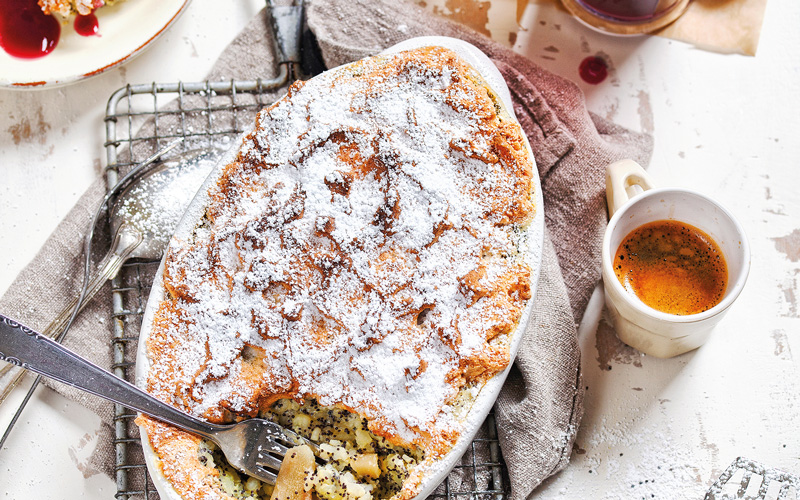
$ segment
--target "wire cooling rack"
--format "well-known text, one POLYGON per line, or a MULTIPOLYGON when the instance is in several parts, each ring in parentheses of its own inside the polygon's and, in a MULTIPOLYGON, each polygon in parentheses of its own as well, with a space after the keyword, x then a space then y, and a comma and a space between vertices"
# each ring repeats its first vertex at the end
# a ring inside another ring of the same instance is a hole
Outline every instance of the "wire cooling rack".
MULTIPOLYGON (((283 70, 272 80, 155 84, 127 86, 114 93, 109 100, 105 120, 106 126, 107 186, 114 186, 119 176, 169 143, 179 139, 183 141, 176 151, 204 147, 225 147, 252 123, 258 111, 272 102, 286 90, 287 75, 283 70)), ((508 495, 507 470, 501 456, 494 416, 490 413, 478 435, 454 471, 430 497, 435 499, 458 500, 502 500, 508 495)), ((139 262, 126 264, 116 279, 112 280, 113 370, 117 376, 133 382, 136 350, 144 308, 159 262, 139 262)), ((134 412, 124 406, 115 405, 116 498, 127 500, 154 500, 159 498, 145 466, 134 412)))

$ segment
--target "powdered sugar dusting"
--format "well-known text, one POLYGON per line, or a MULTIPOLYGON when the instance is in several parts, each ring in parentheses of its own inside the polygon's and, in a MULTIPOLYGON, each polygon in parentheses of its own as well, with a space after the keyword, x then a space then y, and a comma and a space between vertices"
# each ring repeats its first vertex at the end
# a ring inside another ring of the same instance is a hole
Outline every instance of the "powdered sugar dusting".
POLYGON ((203 152, 193 153, 184 158, 168 160, 165 165, 146 175, 124 193, 114 208, 119 220, 123 220, 141 232, 145 241, 151 242, 155 240, 166 243, 172 235, 186 208, 218 160, 220 152, 214 149, 203 152))
POLYGON ((434 456, 449 450, 463 425, 447 407, 462 388, 486 380, 509 363, 508 338, 530 297, 530 267, 526 260, 526 228, 533 216, 531 165, 518 124, 498 116, 495 102, 471 70, 447 49, 430 48, 360 62, 294 87, 288 96, 260 114, 254 132, 244 138, 239 154, 210 189, 207 215, 187 240, 174 242, 165 265, 165 286, 172 296, 161 305, 149 345, 153 364, 148 389, 198 415, 220 421, 226 411, 250 416, 281 395, 317 398, 322 405, 342 405, 368 418, 371 430, 401 442, 419 444, 434 456))

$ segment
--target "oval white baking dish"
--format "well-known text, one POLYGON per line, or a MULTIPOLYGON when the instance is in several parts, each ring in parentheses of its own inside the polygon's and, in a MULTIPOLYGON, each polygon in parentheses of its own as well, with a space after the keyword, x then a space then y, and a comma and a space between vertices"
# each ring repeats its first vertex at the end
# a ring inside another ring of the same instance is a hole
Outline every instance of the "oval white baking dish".
MULTIPOLYGON (((425 498, 441 483, 467 449, 496 400, 519 349, 522 338, 530 319, 539 277, 544 231, 544 213, 540 182, 531 149, 526 138, 526 144, 533 168, 533 197, 535 204, 535 215, 527 230, 527 260, 531 267, 531 297, 528 301, 516 329, 512 332, 510 345, 511 361, 505 370, 496 374, 483 385, 468 412, 456 444, 430 468, 420 484, 416 500, 425 498)), ((429 46, 440 46, 453 50, 478 71, 503 102, 509 115, 515 119, 510 93, 501 74, 487 56, 474 46, 461 40, 443 37, 420 37, 405 41, 386 50, 385 54, 429 46)), ((165 294, 163 279, 163 261, 156 274, 144 314, 137 355, 136 372, 136 384, 144 388, 150 364, 146 351, 146 343, 151 331, 155 313, 165 294)), ((208 202, 207 191, 217 180, 221 173, 219 166, 213 171, 191 203, 176 231, 175 236, 184 237, 192 232, 203 215, 208 202)), ((145 459, 154 484, 164 500, 181 500, 181 497, 164 476, 158 463, 158 459, 150 444, 147 434, 143 429, 141 436, 145 459)), ((221 159, 219 165, 227 165, 237 152, 240 141, 236 140, 233 147, 221 159)))

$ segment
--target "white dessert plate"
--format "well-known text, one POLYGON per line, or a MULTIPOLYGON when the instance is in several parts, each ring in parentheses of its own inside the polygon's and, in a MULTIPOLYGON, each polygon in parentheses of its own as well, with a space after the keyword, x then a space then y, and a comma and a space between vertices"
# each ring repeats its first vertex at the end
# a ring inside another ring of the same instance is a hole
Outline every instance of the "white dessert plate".
POLYGON ((103 7, 95 11, 99 26, 98 35, 81 36, 74 29, 72 19, 61 27, 61 35, 57 46, 46 56, 35 59, 24 59, 13 57, 0 49, 0 87, 22 89, 53 87, 73 83, 98 74, 127 62, 142 51, 168 29, 186 8, 191 0, 130 0, 103 7))
MULTIPOLYGON (((424 499, 442 482, 468 448, 494 404, 513 363, 531 315, 540 273, 544 231, 544 215, 540 181, 529 143, 528 150, 533 167, 533 184, 536 212, 528 230, 528 261, 531 266, 531 285, 532 295, 512 336, 510 348, 511 360, 507 368, 490 379, 480 390, 467 414, 461 434, 453 448, 431 467, 419 486, 419 492, 415 499, 424 499)), ((507 86, 502 76, 488 57, 477 48, 461 40, 443 37, 421 37, 408 40, 388 49, 383 53, 392 53, 427 46, 441 46, 455 51, 478 71, 504 103, 509 114, 516 119, 507 86)), ((146 350, 146 341, 151 332, 155 313, 166 294, 162 278, 164 265, 163 261, 156 275, 144 313, 136 364, 136 384, 145 388, 150 362, 146 350)), ((218 165, 190 204, 174 235, 183 239, 192 232, 205 211, 208 200, 207 191, 222 173, 218 165)), ((145 460, 156 488, 163 500, 181 500, 180 496, 163 475, 160 468, 158 458, 151 446, 146 432, 140 428, 145 460)), ((240 141, 236 141, 234 147, 221 158, 219 165, 225 165, 234 159, 240 141)))

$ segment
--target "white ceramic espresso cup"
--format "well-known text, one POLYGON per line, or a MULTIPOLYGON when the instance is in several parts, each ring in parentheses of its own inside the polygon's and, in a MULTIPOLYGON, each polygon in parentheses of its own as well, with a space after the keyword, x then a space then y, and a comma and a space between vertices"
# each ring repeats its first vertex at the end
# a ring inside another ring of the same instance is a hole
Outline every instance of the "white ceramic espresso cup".
POLYGON ((610 220, 605 233, 602 248, 602 272, 606 305, 618 336, 625 343, 647 354, 662 358, 672 357, 696 349, 707 340, 713 328, 725 314, 742 290, 749 272, 750 251, 743 229, 730 212, 716 202, 694 191, 680 188, 656 188, 644 169, 632 160, 623 160, 607 166, 607 198, 610 220), (721 301, 706 311, 689 315, 678 315, 662 312, 647 305, 620 283, 613 270, 613 259, 622 240, 633 230, 647 223, 660 220, 676 220, 692 225, 708 234, 720 247, 728 266, 728 285, 721 301), (635 186, 639 186, 644 191, 631 195, 635 186))

